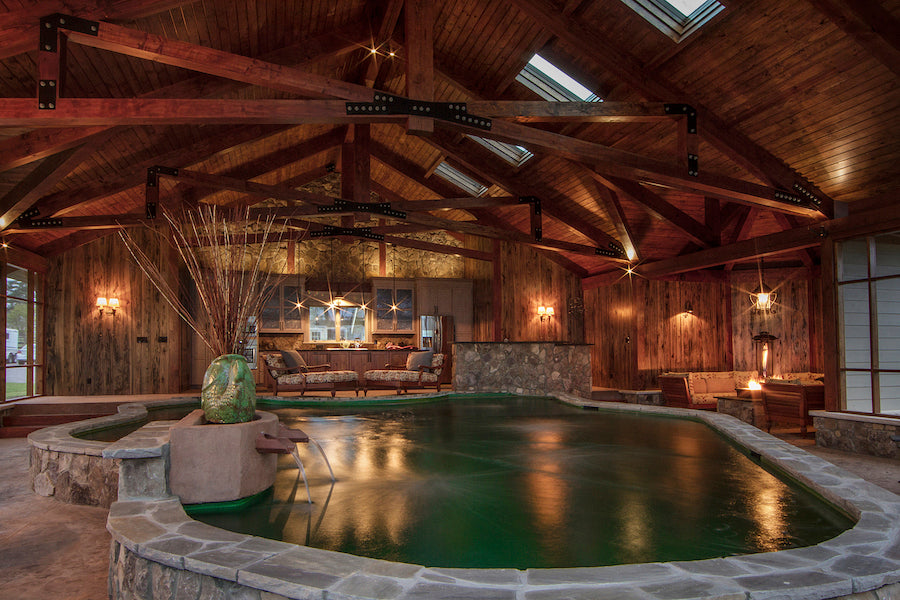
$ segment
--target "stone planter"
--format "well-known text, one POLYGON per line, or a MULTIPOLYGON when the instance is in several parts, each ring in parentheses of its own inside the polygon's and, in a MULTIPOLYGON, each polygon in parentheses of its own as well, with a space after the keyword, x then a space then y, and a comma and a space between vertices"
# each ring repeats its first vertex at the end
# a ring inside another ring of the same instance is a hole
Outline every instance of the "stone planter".
POLYGON ((274 484, 278 456, 272 454, 261 454, 256 449, 256 440, 260 433, 276 435, 278 426, 278 419, 274 414, 258 411, 254 420, 245 423, 217 424, 206 422, 203 410, 196 410, 170 428, 170 460, 169 483, 172 494, 179 496, 183 504, 188 504, 230 501, 250 496, 263 491, 274 484))

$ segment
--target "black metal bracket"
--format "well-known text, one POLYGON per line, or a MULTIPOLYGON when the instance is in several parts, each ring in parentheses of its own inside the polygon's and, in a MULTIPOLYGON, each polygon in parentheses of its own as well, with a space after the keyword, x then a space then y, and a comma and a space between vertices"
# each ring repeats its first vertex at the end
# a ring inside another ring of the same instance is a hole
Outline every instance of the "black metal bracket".
POLYGON ((380 241, 384 241, 384 235, 372 232, 371 227, 339 227, 328 225, 323 225, 323 229, 318 231, 310 231, 310 237, 318 238, 325 237, 334 237, 349 236, 380 241))
POLYGON ((40 215, 40 210, 36 207, 32 207, 25 211, 20 214, 18 218, 20 220, 29 220, 34 218, 40 215))
POLYGON ((420 101, 379 92, 375 94, 373 102, 346 102, 346 111, 347 115, 395 115, 424 116, 461 124, 482 130, 489 131, 492 126, 492 119, 469 114, 465 103, 459 102, 440 102, 420 101))
POLYGON ((802 196, 805 197, 808 201, 813 203, 818 208, 821 204, 821 200, 799 183, 795 183, 792 188, 802 196))
POLYGON ((44 228, 61 227, 64 223, 61 218, 47 218, 45 219, 25 219, 20 221, 20 225, 24 228, 44 228))
POLYGON ((688 174, 695 177, 699 176, 699 156, 695 154, 688 153, 687 157, 688 167, 688 174))
POLYGON ((595 254, 602 256, 613 258, 620 258, 625 256, 624 248, 616 242, 608 242, 608 248, 595 248, 595 254))
POLYGON ((158 198, 158 192, 159 178, 160 174, 177 177, 179 169, 158 165, 147 168, 147 176, 146 187, 147 189, 145 207, 145 218, 150 219, 156 219, 157 215, 157 202, 151 198, 158 198), (151 195, 150 189, 154 190, 151 195))
POLYGON ((60 28, 78 32, 83 34, 97 36, 99 31, 99 21, 94 21, 60 13, 55 13, 40 19, 39 50, 50 52, 58 52, 57 39, 57 33, 60 28))
POLYGON ((319 206, 317 210, 319 214, 342 212, 362 212, 382 215, 400 219, 404 219, 408 216, 406 212, 397 210, 391 208, 391 204, 387 202, 377 203, 359 203, 341 199, 335 199, 333 205, 329 206, 319 206))
POLYGON ((780 202, 788 204, 792 204, 800 206, 806 204, 803 198, 794 194, 789 193, 778 190, 775 190, 773 194, 774 199, 780 202))
POLYGON ((686 115, 687 119, 687 132, 690 134, 696 134, 698 131, 698 118, 696 109, 692 106, 688 104, 670 103, 666 103, 664 106, 664 110, 667 114, 678 115, 686 115))
POLYGON ((57 98, 57 80, 45 80, 43 79, 39 81, 38 90, 38 107, 40 110, 55 109, 57 98))
POLYGON ((536 241, 541 241, 542 237, 541 214, 542 216, 541 202, 539 198, 535 196, 530 195, 519 197, 519 203, 524 204, 526 203, 531 205, 531 212, 532 235, 536 241))

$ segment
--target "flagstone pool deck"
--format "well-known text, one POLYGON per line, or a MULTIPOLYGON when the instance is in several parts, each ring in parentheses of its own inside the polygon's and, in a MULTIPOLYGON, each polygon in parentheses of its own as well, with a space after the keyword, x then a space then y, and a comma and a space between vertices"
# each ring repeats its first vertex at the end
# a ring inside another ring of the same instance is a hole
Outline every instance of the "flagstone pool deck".
MULTIPOLYGON (((110 511, 107 526, 113 538, 114 581, 123 597, 235 597, 265 600, 285 598, 502 598, 535 600, 555 598, 676 599, 850 598, 868 600, 900 597, 900 497, 821 459, 727 416, 693 412, 686 414, 704 420, 821 493, 860 519, 854 528, 829 541, 807 548, 713 560, 570 569, 494 570, 439 569, 375 560, 303 547, 220 530, 187 518, 176 499, 161 492, 152 482, 131 489, 110 511)), ((4 586, 4 598, 95 598, 105 596, 109 536, 96 530, 104 509, 66 505, 23 493, 21 481, 18 490, 8 497, 5 482, 0 491, 0 572, 14 587, 4 586), (46 545, 28 534, 48 533, 44 527, 47 516, 57 521, 60 529, 76 527, 76 541, 67 544, 73 579, 67 584, 58 578, 37 576, 43 560, 53 560, 53 570, 67 571, 67 561, 53 558, 54 552, 25 559, 11 558, 46 545), (81 578, 89 563, 95 576, 81 578), (107 544, 97 557, 98 538, 107 544), (26 520, 11 527, 9 517, 26 520), (21 504, 33 504, 38 510, 23 508, 21 504)), ((121 459, 132 453, 145 462, 151 453, 164 454, 164 427, 156 437, 149 431, 118 447, 121 459)), ((896 486, 900 465, 849 455, 848 463, 896 486)), ((27 460, 27 450, 12 445, 20 440, 0 440, 0 459, 27 460)), ((577 401, 588 408, 670 412, 675 409, 577 401)), ((27 465, 11 471, 25 473, 27 465)))

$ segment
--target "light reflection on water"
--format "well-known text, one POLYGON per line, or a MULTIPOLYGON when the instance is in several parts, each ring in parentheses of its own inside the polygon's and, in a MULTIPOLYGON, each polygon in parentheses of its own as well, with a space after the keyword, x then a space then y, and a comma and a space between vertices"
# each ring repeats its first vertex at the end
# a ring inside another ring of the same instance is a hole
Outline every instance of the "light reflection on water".
POLYGON ((338 481, 332 486, 326 465, 315 449, 300 447, 314 504, 308 504, 292 457, 281 457, 273 497, 239 515, 209 515, 198 518, 218 526, 320 548, 432 566, 500 568, 565 567, 708 558, 814 544, 834 536, 852 525, 850 521, 805 493, 768 474, 701 423, 611 412, 589 413, 551 401, 524 398, 490 403, 468 399, 391 410, 367 409, 343 416, 321 409, 277 410, 286 425, 299 427, 324 446, 338 481))

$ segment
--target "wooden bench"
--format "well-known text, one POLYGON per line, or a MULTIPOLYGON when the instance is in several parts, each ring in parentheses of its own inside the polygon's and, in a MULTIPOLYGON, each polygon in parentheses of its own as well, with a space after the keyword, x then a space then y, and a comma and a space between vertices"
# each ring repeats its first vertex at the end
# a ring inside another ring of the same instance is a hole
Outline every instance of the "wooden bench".
POLYGON ((801 432, 805 434, 808 426, 812 426, 812 417, 808 414, 812 410, 824 410, 824 384, 813 384, 770 382, 762 383, 763 400, 765 408, 766 427, 769 432, 773 422, 796 424, 800 426, 801 432))

